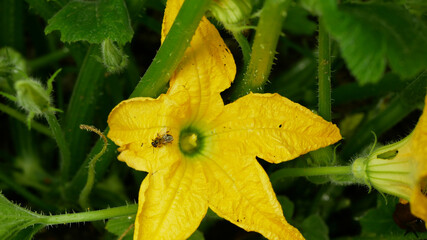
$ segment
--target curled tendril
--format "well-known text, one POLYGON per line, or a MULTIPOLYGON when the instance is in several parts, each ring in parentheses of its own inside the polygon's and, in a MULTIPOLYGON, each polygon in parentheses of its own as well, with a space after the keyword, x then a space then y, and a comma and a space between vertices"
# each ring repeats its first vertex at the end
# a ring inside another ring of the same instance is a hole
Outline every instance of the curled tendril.
POLYGON ((80 129, 96 133, 97 134, 103 139, 104 143, 103 147, 100 152, 93 157, 90 161, 88 165, 88 176, 87 181, 79 196, 79 203, 82 208, 87 209, 89 208, 89 205, 88 198, 93 186, 95 178, 95 169, 94 169, 96 161, 106 152, 108 141, 104 134, 98 129, 92 126, 81 124, 80 129))

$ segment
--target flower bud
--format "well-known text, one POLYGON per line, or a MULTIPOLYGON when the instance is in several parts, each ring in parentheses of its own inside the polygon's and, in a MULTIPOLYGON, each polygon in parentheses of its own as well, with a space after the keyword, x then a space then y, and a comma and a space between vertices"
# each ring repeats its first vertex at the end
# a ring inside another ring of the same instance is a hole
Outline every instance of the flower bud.
POLYGON ((0 48, 0 88, 7 92, 12 92, 11 88, 12 88, 15 81, 20 79, 27 78, 26 69, 26 62, 19 52, 16 51, 12 48, 8 47, 0 48))
POLYGON ((18 105, 23 108, 27 111, 36 115, 42 114, 48 111, 50 111, 51 101, 50 97, 45 88, 41 84, 41 83, 34 80, 30 78, 28 79, 16 81, 14 86, 16 91, 16 100, 18 105))
POLYGON ((387 193, 401 198, 410 202, 410 210, 413 215, 423 220, 427 223, 427 132, 427 98, 426 96, 424 111, 414 130, 410 135, 398 142, 378 148, 365 157, 361 157, 355 160, 352 166, 353 175, 358 182, 364 183, 370 187, 373 187, 382 193, 387 193))
POLYGON ((245 20, 249 18, 252 11, 252 0, 215 0, 210 7, 210 11, 216 19, 220 21, 227 29, 233 31, 233 27, 238 28, 244 24, 245 20))
POLYGON ((405 151, 405 147, 411 136, 409 136, 399 142, 381 147, 372 152, 368 157, 361 157, 355 160, 352 166, 353 175, 359 182, 364 183, 370 187, 373 187, 382 193, 386 193, 397 196, 404 199, 409 200, 415 186, 416 163, 401 153, 405 151))
POLYGON ((128 63, 128 55, 124 54, 122 49, 120 48, 109 39, 106 39, 101 43, 102 61, 104 65, 109 73, 118 73, 125 69, 128 63))

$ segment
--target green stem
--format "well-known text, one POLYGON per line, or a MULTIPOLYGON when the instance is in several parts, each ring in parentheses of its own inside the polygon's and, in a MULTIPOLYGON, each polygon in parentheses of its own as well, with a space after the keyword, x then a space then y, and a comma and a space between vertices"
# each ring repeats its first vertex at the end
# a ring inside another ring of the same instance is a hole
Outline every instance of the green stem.
POLYGON ((149 97, 157 97, 167 84, 172 74, 181 60, 182 56, 189 45, 193 35, 198 26, 201 19, 210 4, 211 0, 185 0, 171 28, 162 45, 159 49, 151 64, 138 84, 130 97, 136 97, 140 96, 149 97))
POLYGON ((68 48, 63 48, 61 49, 36 59, 28 62, 28 66, 30 70, 30 71, 34 71, 40 68, 51 65, 51 64, 55 63, 61 59, 68 56, 70 52, 68 48))
POLYGON ((262 92, 264 85, 268 79, 276 51, 276 48, 281 31, 283 21, 286 16, 286 11, 291 1, 287 0, 266 0, 262 9, 254 41, 252 48, 251 58, 247 69, 242 80, 235 83, 234 90, 231 97, 232 99, 236 99, 249 93, 250 92, 262 92))
POLYGON ((79 213, 67 214, 48 216, 44 216, 40 219, 40 223, 48 225, 61 224, 84 222, 94 221, 107 219, 115 217, 126 216, 136 214, 138 207, 137 203, 132 205, 130 205, 112 208, 94 211, 85 212, 79 213))
MULTIPOLYGON (((0 111, 1 111, 18 120, 25 124, 27 123, 27 116, 24 114, 4 104, 0 103, 0 111)), ((33 120, 32 120, 31 124, 32 128, 33 129, 47 136, 52 136, 51 131, 45 126, 33 120)))
POLYGON ((323 20, 321 17, 319 20, 318 52, 318 79, 319 97, 318 114, 322 117, 327 121, 331 121, 331 70, 330 47, 330 40, 329 35, 324 26, 323 20))
MULTIPOLYGON (((319 17, 319 25, 318 48, 318 93, 319 91, 318 100, 318 114, 322 117, 327 121, 331 121, 331 70, 330 47, 330 41, 329 34, 326 30, 324 26, 323 19, 319 17)), ((333 156, 331 147, 326 147, 309 153, 313 161, 313 165, 329 165, 333 162, 332 154, 333 156)))
POLYGON ((61 175, 62 181, 65 182, 68 178, 69 172, 69 168, 71 163, 71 159, 69 147, 67 142, 66 142, 64 134, 58 121, 55 115, 51 112, 48 112, 44 114, 44 115, 48 123, 54 137, 57 143, 60 150, 61 156, 61 166, 60 164, 61 175))
POLYGON ((270 175, 270 179, 273 185, 277 184, 281 181, 287 178, 292 177, 307 177, 311 176, 334 175, 349 175, 353 172, 351 166, 332 166, 330 167, 324 167, 302 168, 283 168, 275 172, 270 175))
POLYGON ((251 57, 251 50, 250 45, 248 41, 244 35, 241 32, 237 31, 235 32, 231 32, 238 43, 242 51, 244 63, 244 69, 246 69, 249 64, 251 57))

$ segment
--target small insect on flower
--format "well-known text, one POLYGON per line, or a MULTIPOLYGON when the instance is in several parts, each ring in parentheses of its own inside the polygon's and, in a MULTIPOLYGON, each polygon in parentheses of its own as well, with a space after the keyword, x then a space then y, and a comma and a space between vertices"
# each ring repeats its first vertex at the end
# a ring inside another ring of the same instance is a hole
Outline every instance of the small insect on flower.
POLYGON ((409 203, 406 204, 398 203, 393 214, 393 218, 396 224, 401 228, 405 230, 406 230, 405 235, 409 233, 410 232, 414 233, 417 238, 418 238, 417 232, 426 232, 425 222, 421 219, 418 218, 411 214, 410 207, 409 203))
POLYGON ((153 139, 151 145, 155 148, 159 148, 168 143, 172 143, 173 139, 174 140, 173 136, 169 134, 169 130, 168 132, 167 130, 165 134, 157 134, 157 137, 153 139))

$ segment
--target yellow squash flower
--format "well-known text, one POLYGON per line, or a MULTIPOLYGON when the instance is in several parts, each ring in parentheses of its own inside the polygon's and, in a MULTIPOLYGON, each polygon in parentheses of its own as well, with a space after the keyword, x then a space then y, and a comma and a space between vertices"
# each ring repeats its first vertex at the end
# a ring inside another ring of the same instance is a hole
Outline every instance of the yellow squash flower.
POLYGON ((372 152, 369 156, 356 159, 352 166, 354 176, 361 182, 373 187, 381 192, 397 196, 410 202, 411 213, 427 223, 427 97, 426 95, 424 111, 419 121, 414 130, 410 135, 398 142, 378 148, 372 152))
MULTIPOLYGON (((118 159, 125 162, 131 167, 148 173, 140 188, 138 212, 135 223, 134 239, 184 239, 189 237, 197 228, 209 208, 223 218, 248 231, 256 231, 270 239, 302 239, 300 232, 286 222, 267 175, 256 159, 257 156, 272 163, 287 161, 307 152, 329 145, 341 139, 338 128, 305 108, 277 94, 250 94, 224 106, 220 93, 229 87, 235 76, 236 69, 233 57, 215 28, 207 19, 203 18, 183 59, 171 79, 169 91, 156 99, 141 97, 130 99, 122 102, 111 111, 108 120, 110 130, 107 136, 119 146, 120 153, 118 159)), ((183 1, 181 0, 167 2, 163 24, 162 41, 172 24, 183 1)))

